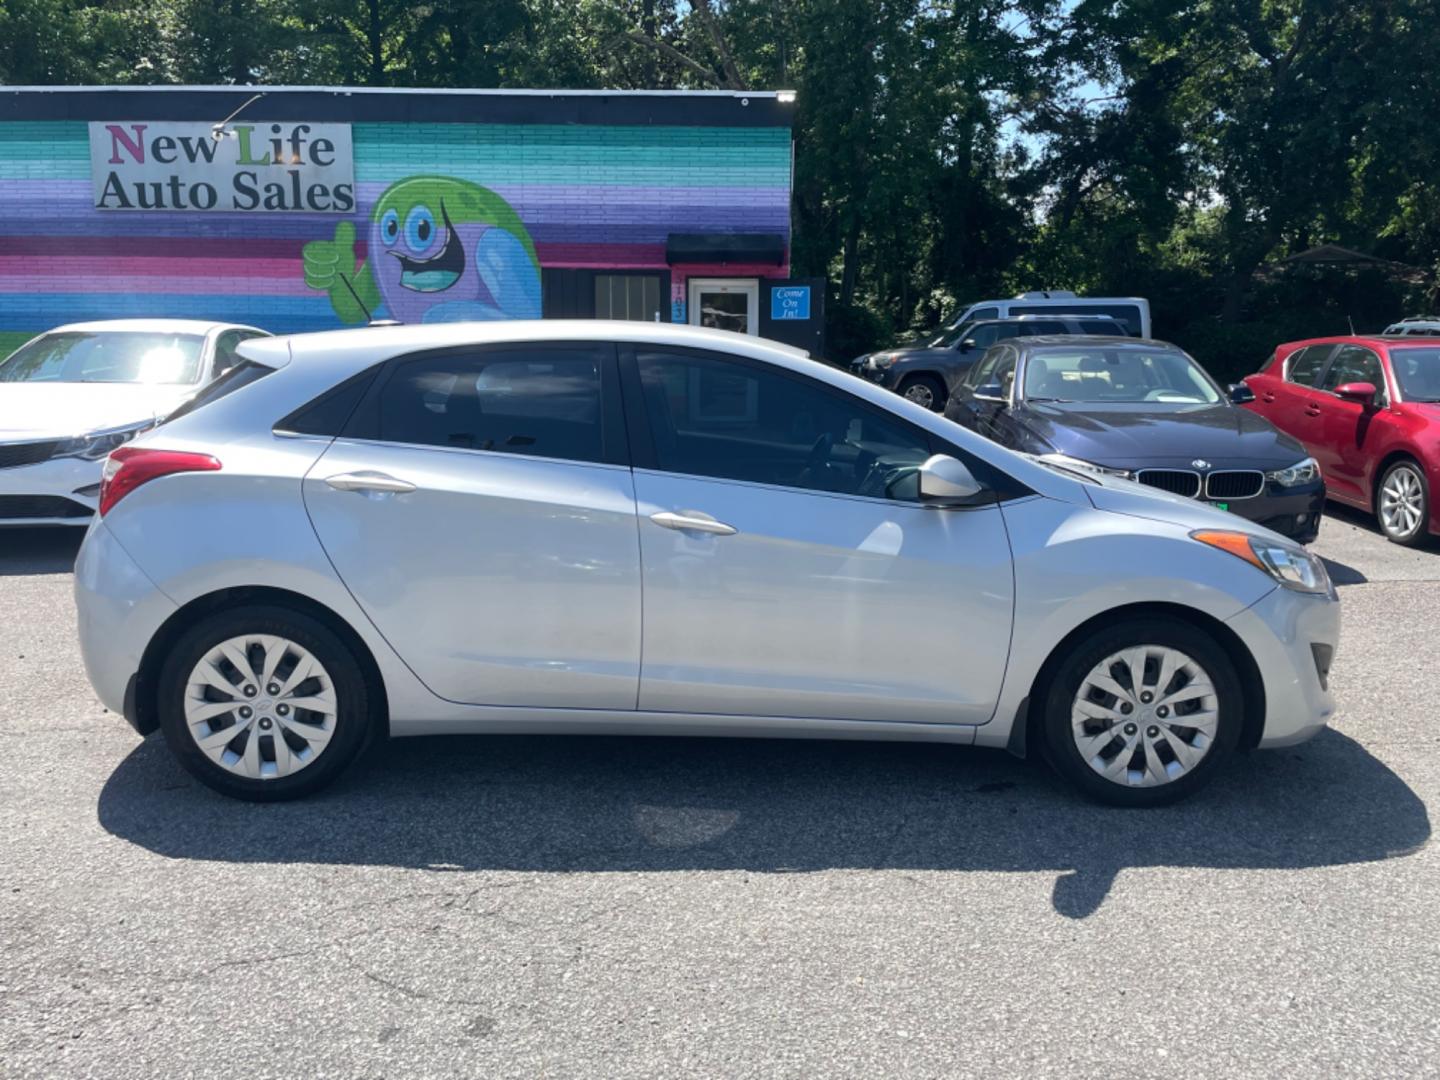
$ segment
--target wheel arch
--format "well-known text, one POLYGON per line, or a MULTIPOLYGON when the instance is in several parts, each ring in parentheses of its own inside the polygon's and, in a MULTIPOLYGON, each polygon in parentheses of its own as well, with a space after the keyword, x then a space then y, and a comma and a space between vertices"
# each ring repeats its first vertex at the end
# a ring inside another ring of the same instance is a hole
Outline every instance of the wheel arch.
POLYGON ((1420 455, 1406 446, 1390 449, 1379 461, 1370 477, 1368 491, 1371 512, 1378 513, 1379 488, 1387 471, 1398 462, 1408 460, 1417 466, 1428 483, 1428 472, 1424 462, 1420 455))
POLYGON ((1254 749, 1263 735, 1266 707, 1264 684, 1258 665, 1240 637, 1221 620, 1196 609, 1165 602, 1148 602, 1126 605, 1099 613, 1077 626, 1053 648, 1039 669, 1017 711, 1006 749, 1017 756, 1028 757, 1037 754, 1045 692, 1050 679, 1071 648, 1106 625, 1120 619, 1140 617, 1168 617, 1184 622, 1210 635, 1229 657, 1240 680, 1245 699, 1244 717, 1239 746, 1244 749, 1254 749))
POLYGON ((315 619, 337 634, 356 656, 376 704, 376 735, 388 735, 389 709, 385 683, 373 654, 359 634, 335 611, 311 598, 289 590, 264 586, 234 586, 214 591, 191 600, 169 616, 152 637, 145 650, 127 695, 133 703, 134 725, 144 735, 159 728, 156 688, 161 669, 173 645, 183 633, 201 619, 215 612, 241 605, 262 604, 286 608, 315 619))

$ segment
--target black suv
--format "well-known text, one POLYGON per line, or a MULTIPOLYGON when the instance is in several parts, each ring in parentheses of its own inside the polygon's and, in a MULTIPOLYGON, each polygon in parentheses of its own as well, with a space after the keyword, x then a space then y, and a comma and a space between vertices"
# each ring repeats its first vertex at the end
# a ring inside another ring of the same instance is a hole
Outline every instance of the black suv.
POLYGON ((949 397, 971 366, 991 346, 1005 339, 1023 336, 1080 335, 1126 336, 1126 328, 1113 317, 1080 315, 1036 315, 1001 319, 975 321, 931 338, 928 343, 878 351, 859 358, 850 365, 851 372, 895 391, 929 409, 942 412, 949 397))

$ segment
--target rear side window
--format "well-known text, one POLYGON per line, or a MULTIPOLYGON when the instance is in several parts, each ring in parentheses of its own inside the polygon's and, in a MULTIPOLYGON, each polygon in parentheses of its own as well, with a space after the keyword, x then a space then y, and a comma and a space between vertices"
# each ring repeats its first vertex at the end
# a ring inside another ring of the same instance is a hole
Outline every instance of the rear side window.
MULTIPOLYGON (((1022 324, 1022 331, 1025 336, 1040 336, 1065 334, 1071 332, 1063 321, 1038 320, 1022 324)), ((1082 323, 1078 332, 1084 332, 1084 324, 1082 323)))
POLYGON ((1303 348, 1290 355, 1285 362, 1285 379, 1296 384, 1314 387, 1326 361, 1333 350, 1334 345, 1315 345, 1303 348))
POLYGON ((379 367, 372 367, 329 390, 276 424, 276 430, 299 434, 335 437, 341 433, 375 378, 379 367))
POLYGON ((181 418, 231 393, 272 373, 274 368, 248 360, 242 360, 210 382, 165 418, 166 422, 181 418))
POLYGON ((1009 310, 1011 315, 1103 315, 1111 317, 1124 326, 1129 336, 1139 336, 1142 332, 1141 312, 1138 306, 1126 304, 1060 304, 1049 303, 1038 305, 1012 305, 1009 310))
POLYGON ((375 407, 372 437, 385 442, 497 452, 589 462, 606 462, 605 417, 601 390, 608 353, 602 346, 558 344, 541 347, 522 346, 439 354, 399 363, 380 389, 375 407))

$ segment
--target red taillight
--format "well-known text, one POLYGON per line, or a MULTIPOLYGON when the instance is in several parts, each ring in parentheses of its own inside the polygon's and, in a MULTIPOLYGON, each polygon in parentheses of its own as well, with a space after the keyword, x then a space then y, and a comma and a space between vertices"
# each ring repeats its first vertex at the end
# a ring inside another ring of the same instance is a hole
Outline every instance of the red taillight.
POLYGON ((98 511, 102 517, 126 495, 150 480, 175 473, 201 471, 216 471, 222 467, 219 460, 207 454, 136 447, 121 447, 110 453, 103 470, 98 511))

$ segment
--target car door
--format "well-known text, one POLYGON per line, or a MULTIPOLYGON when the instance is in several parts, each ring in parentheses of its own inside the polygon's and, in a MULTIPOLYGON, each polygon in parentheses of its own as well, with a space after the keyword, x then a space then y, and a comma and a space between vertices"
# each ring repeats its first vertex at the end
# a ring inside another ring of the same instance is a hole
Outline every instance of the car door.
POLYGON ((304 498, 318 536, 339 575, 373 623, 428 688, 447 700, 481 705, 635 709, 640 652, 640 582, 633 482, 627 463, 614 346, 568 342, 470 347, 405 356, 386 365, 338 439, 322 455, 303 482, 304 498))
POLYGON ((1277 378, 1261 386, 1257 395, 1258 411, 1284 432, 1294 437, 1313 450, 1321 437, 1320 416, 1324 400, 1330 396, 1320 392, 1315 388, 1337 346, 1334 342, 1301 347, 1285 357, 1277 373, 1277 378))
POLYGON ((632 435, 643 576, 643 638, 640 701, 641 710, 872 721, 982 724, 992 716, 1008 653, 1014 594, 1009 547, 998 505, 942 512, 919 502, 917 468, 935 448, 926 432, 833 386, 777 366, 725 354, 637 345, 625 359, 626 401, 632 435))
POLYGON ((1348 343, 1338 349, 1319 382, 1315 392, 1324 396, 1320 407, 1316 442, 1307 444, 1319 464, 1331 493, 1365 505, 1369 498, 1369 465, 1386 419, 1390 396, 1382 362, 1375 352, 1363 346, 1348 343), (1367 381, 1376 387, 1377 394, 1373 404, 1365 405, 1336 396, 1333 391, 1340 385, 1367 381))

